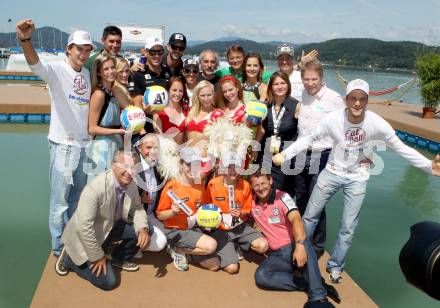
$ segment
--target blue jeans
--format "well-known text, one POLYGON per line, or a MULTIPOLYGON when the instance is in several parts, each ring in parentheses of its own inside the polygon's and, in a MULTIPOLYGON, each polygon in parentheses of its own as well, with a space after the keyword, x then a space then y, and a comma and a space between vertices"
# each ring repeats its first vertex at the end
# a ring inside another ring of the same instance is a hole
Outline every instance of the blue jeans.
POLYGON ((307 206, 306 211, 303 217, 304 227, 309 238, 313 235, 315 228, 318 223, 321 213, 329 200, 334 194, 342 188, 344 197, 343 210, 341 223, 336 243, 334 247, 330 258, 327 264, 327 269, 330 271, 342 272, 345 264, 345 257, 350 246, 358 223, 360 212, 365 194, 368 181, 356 181, 336 175, 324 169, 320 174, 307 206))
POLYGON ((49 171, 50 197, 49 225, 52 241, 52 250, 54 255, 59 255, 62 249, 61 236, 65 226, 76 208, 81 193, 87 181, 87 176, 83 170, 83 164, 86 160, 86 156, 85 149, 76 146, 61 144, 49 141, 49 150, 50 154, 49 171))
MULTIPOLYGON (((326 166, 330 152, 330 150, 325 150, 320 153, 316 153, 316 155, 320 154, 320 156, 315 156, 315 153, 311 154, 303 154, 300 159, 299 154, 296 158, 295 163, 301 164, 305 165, 302 171, 294 177, 296 201, 296 204, 302 216, 304 215, 307 205, 318 178, 319 174, 326 166)), ((315 229, 312 240, 312 244, 318 257, 322 256, 325 250, 326 234, 326 214, 324 209, 321 214, 318 224, 315 229)))
MULTIPOLYGON (((115 241, 123 240, 112 252, 112 259, 115 261, 129 261, 137 251, 139 247, 136 246, 137 242, 137 236, 132 225, 128 224, 121 220, 119 220, 112 229, 102 246, 103 250, 105 251, 109 244, 115 241)), ((97 287, 103 290, 110 290, 115 288, 117 283, 113 267, 110 261, 108 259, 106 264, 107 272, 105 276, 102 272, 99 277, 92 273, 90 267, 92 263, 88 261, 79 266, 73 263, 73 262, 68 255, 64 261, 64 265, 68 270, 76 272, 79 276, 89 281, 97 287)))
POLYGON ((305 245, 307 256, 307 262, 303 271, 304 273, 304 279, 293 276, 293 271, 298 268, 294 265, 292 255, 295 248, 291 244, 284 246, 279 249, 272 251, 268 257, 260 264, 255 273, 255 281, 257 286, 265 289, 286 291, 307 290, 309 299, 309 301, 319 300, 325 298, 327 294, 325 288, 323 287, 320 273, 315 253, 309 241, 305 240, 305 245))

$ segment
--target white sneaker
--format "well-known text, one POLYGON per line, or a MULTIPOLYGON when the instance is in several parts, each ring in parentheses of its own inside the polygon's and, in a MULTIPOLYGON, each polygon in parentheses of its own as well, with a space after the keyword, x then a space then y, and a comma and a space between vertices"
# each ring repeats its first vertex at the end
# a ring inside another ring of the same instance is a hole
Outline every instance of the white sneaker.
POLYGON ((174 266, 180 271, 185 271, 189 269, 188 261, 186 255, 184 254, 178 253, 169 245, 167 245, 167 250, 172 258, 174 266))
POLYGON ((331 282, 337 284, 335 283, 340 283, 342 279, 342 277, 341 272, 335 271, 331 271, 329 274, 329 279, 331 282))

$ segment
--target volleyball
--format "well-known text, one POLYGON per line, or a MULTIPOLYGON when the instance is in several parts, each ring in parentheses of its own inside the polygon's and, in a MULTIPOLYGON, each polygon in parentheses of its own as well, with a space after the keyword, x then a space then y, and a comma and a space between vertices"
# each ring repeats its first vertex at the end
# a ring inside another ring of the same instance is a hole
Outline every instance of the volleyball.
POLYGON ((245 112, 246 110, 246 121, 250 122, 253 126, 257 126, 260 125, 265 118, 267 114, 267 107, 265 103, 261 101, 256 100, 252 100, 252 101, 247 102, 245 112))
POLYGON ((165 88, 164 87, 155 85, 156 86, 151 86, 147 88, 144 94, 144 105, 151 105, 152 107, 151 111, 156 111, 156 112, 160 111, 164 109, 168 103, 168 94, 165 88))
POLYGON ((197 222, 200 227, 207 229, 214 229, 218 227, 221 223, 222 221, 222 217, 221 210, 215 205, 211 204, 207 204, 200 207, 197 213, 197 222))
POLYGON ((125 108, 121 113, 120 118, 121 123, 124 129, 133 133, 138 133, 144 126, 146 122, 146 116, 144 112, 141 108, 134 106, 130 105, 125 108))

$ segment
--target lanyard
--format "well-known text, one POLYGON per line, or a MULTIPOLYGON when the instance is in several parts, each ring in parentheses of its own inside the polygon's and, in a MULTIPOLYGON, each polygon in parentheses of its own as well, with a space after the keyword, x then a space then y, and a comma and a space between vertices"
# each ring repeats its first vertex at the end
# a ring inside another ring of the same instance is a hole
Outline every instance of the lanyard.
POLYGON ((278 135, 279 127, 281 123, 281 118, 282 118, 285 111, 285 107, 284 105, 278 114, 276 114, 274 105, 272 105, 272 115, 274 127, 274 134, 275 136, 278 135))

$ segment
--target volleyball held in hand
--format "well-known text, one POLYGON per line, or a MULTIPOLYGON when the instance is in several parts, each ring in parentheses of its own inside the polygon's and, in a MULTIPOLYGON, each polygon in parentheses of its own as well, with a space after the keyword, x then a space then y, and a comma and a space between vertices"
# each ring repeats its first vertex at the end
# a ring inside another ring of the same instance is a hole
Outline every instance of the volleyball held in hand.
POLYGON ((161 86, 153 86, 147 87, 147 88, 144 94, 144 99, 143 101, 145 106, 151 106, 151 110, 152 112, 156 112, 160 111, 164 109, 168 103, 168 94, 165 88, 161 86))
POLYGON ((260 125, 267 115, 267 107, 265 103, 261 101, 256 100, 252 100, 252 101, 247 102, 245 110, 246 114, 246 121, 248 121, 252 126, 256 126, 260 125))
POLYGON ((222 216, 221 211, 216 205, 212 204, 206 204, 199 208, 199 209, 197 213, 197 222, 199 226, 205 229, 214 229, 218 227, 221 223, 222 221, 222 216))
POLYGON ((120 119, 121 123, 124 129, 133 133, 138 133, 144 126, 146 122, 146 116, 144 112, 141 108, 134 106, 129 105, 121 112, 120 119))

